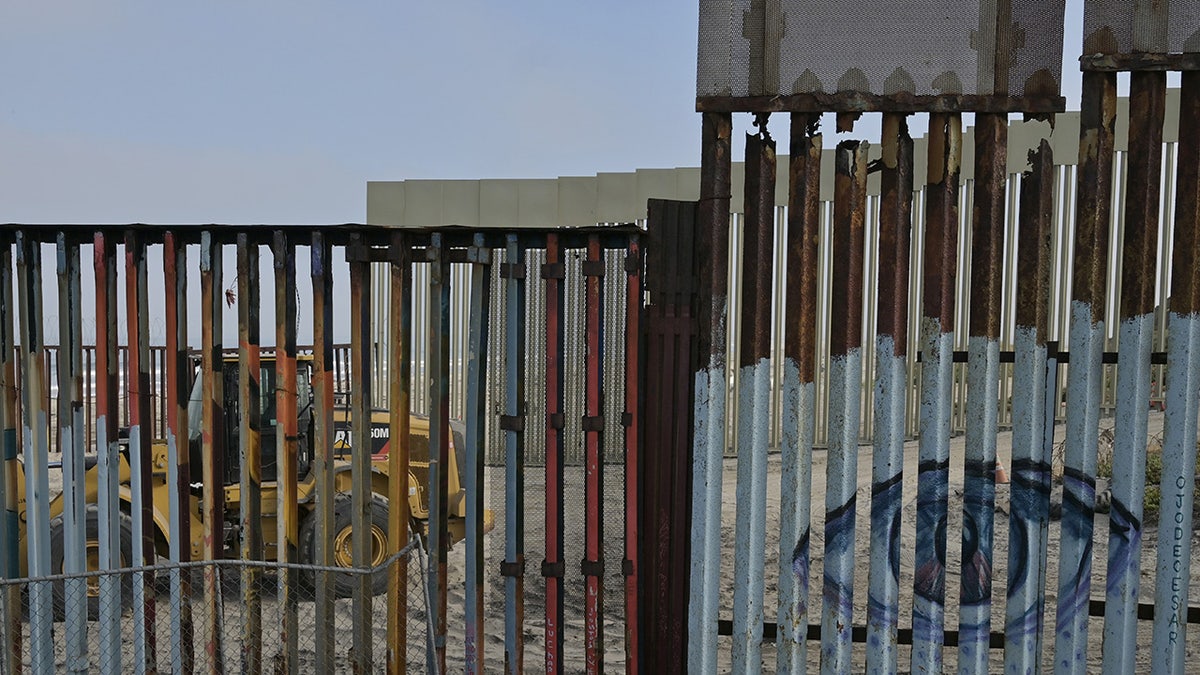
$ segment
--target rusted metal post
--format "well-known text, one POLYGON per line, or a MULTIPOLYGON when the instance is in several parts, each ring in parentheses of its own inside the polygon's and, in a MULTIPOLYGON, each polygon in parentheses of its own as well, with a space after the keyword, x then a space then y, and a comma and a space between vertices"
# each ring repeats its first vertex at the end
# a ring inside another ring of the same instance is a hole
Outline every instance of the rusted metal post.
MULTIPOLYGON (((26 538, 29 578, 43 577, 51 574, 48 457, 48 413, 43 392, 45 381, 45 361, 40 242, 30 239, 24 231, 18 230, 16 236, 16 260, 18 276, 18 303, 20 323, 20 356, 24 388, 22 406, 23 455, 26 481, 26 538)), ((34 672, 51 672, 54 667, 54 642, 52 634, 54 612, 51 582, 34 582, 29 583, 30 657, 34 672)))
POLYGON ((524 247, 516 234, 506 237, 505 261, 501 266, 500 273, 505 305, 505 408, 500 423, 505 438, 505 559, 501 566, 505 590, 505 671, 513 675, 523 672, 524 644, 524 446, 525 296, 526 263, 524 247))
POLYGON ((546 552, 541 572, 546 580, 545 672, 554 675, 562 672, 564 633, 564 534, 563 519, 564 505, 563 436, 564 420, 563 357, 565 352, 564 291, 565 266, 558 233, 548 233, 546 241, 546 260, 541 272, 546 284, 546 433, 545 528, 546 552))
MULTIPOLYGON (((448 499, 449 445, 449 364, 451 286, 449 251, 440 232, 431 236, 426 258, 430 262, 429 349, 430 368, 435 375, 429 379, 430 420, 429 461, 429 528, 428 547, 432 560, 428 574, 429 600, 432 606, 433 650, 427 654, 427 670, 445 673, 447 621, 448 499)), ((514 483, 508 482, 509 490, 514 483)))
POLYGON ((720 536, 722 474, 725 437, 727 376, 726 367, 728 304, 728 248, 731 188, 730 148, 732 121, 730 113, 704 113, 702 117, 702 157, 700 194, 701 284, 698 348, 702 365, 695 375, 693 484, 692 493, 692 543, 688 632, 688 672, 714 672, 717 668, 717 632, 721 553, 720 536))
MULTIPOLYGON (((369 250, 358 234, 353 234, 346 251, 350 269, 351 376, 350 418, 352 427, 351 490, 353 536, 351 541, 353 566, 360 572, 372 566, 372 538, 371 441, 371 331, 370 320, 371 300, 369 250)), ((372 646, 371 575, 358 573, 353 588, 353 667, 356 673, 372 672, 372 646)))
POLYGON ((900 537, 895 536, 900 524, 903 501, 903 474, 906 398, 908 380, 907 363, 909 257, 913 184, 913 144, 904 114, 884 114, 882 137, 882 198, 879 219, 879 250, 876 354, 875 423, 870 519, 871 543, 867 612, 867 672, 895 673, 897 669, 899 601, 898 567, 891 562, 900 560, 900 537))
POLYGON ((1110 520, 1103 650, 1105 673, 1133 673, 1137 643, 1137 607, 1139 592, 1147 446, 1148 404, 1150 393, 1150 356, 1153 346, 1156 264, 1160 203, 1163 122, 1165 114, 1166 73, 1161 71, 1132 72, 1130 80, 1130 125, 1121 282, 1116 424, 1113 451, 1113 476, 1110 520))
MULTIPOLYGON (((311 247, 311 267, 313 298, 314 372, 313 448, 316 503, 311 517, 315 522, 314 561, 319 566, 332 567, 334 482, 333 478, 334 408, 333 295, 333 276, 331 266, 331 248, 320 231, 313 233, 311 247)), ((334 668, 334 581, 327 573, 315 574, 315 615, 316 619, 315 670, 319 672, 332 672, 334 668)), ((399 645, 400 653, 404 655, 404 631, 401 617, 399 643, 389 640, 389 645, 399 645)), ((402 617, 406 615, 407 602, 398 602, 398 611, 402 617)), ((404 598, 404 587, 402 583, 400 599, 404 598)), ((401 576, 408 571, 401 565, 401 576)), ((408 479, 402 478, 406 487, 408 479)))
MULTIPOLYGON (((80 253, 78 244, 68 239, 66 233, 60 232, 57 238, 58 305, 59 311, 58 416, 62 456, 62 494, 63 574, 86 572, 86 503, 84 479, 85 438, 83 420, 82 357, 80 253)), ((87 583, 84 578, 64 580, 66 632, 66 666, 70 673, 86 673, 89 667, 87 656, 87 583)))
MULTIPOLYGON (((275 362, 276 374, 275 408, 276 458, 278 495, 276 509, 277 521, 276 546, 277 560, 284 563, 298 563, 299 515, 297 500, 298 478, 298 400, 296 350, 296 289, 294 244, 282 230, 276 230, 273 235, 272 248, 275 280, 276 354, 275 362)), ((299 580, 294 568, 286 567, 280 570, 277 601, 282 608, 281 643, 277 672, 297 672, 299 668, 298 643, 298 629, 299 580)))
MULTIPOLYGON (((201 234, 200 255, 201 286, 202 358, 201 367, 202 389, 201 476, 207 492, 203 504, 203 559, 210 562, 222 559, 224 554, 224 424, 222 353, 222 261, 223 247, 207 229, 201 234)), ((223 632, 223 618, 221 610, 221 585, 219 567, 211 564, 204 567, 204 612, 205 660, 210 673, 224 673, 223 632)))
MULTIPOLYGON (((389 421, 389 523, 388 534, 389 552, 393 555, 408 543, 411 512, 408 496, 409 486, 412 314, 412 273, 411 250, 406 233, 397 231, 391 234, 390 289, 390 313, 388 371, 390 416, 389 421)), ((407 672, 408 559, 401 559, 394 562, 389 574, 388 603, 388 672, 395 675, 407 672)))
POLYGON ((976 116, 975 137, 976 159, 971 244, 971 301, 969 311, 967 429, 964 462, 964 480, 959 638, 959 668, 977 672, 987 671, 990 638, 995 492, 996 441, 998 419, 999 347, 1003 245, 1006 199, 1008 114, 981 113, 976 116))
POLYGON ((1029 165, 1021 180, 1013 382, 1012 413, 1012 442, 1008 576, 1005 629, 1005 672, 1037 672, 1041 669, 1051 474, 1051 458, 1047 451, 1047 425, 1052 440, 1054 419, 1047 412, 1047 344, 1053 236, 1053 158, 1050 143, 1044 138, 1038 149, 1030 152, 1029 165))
MULTIPOLYGON (((241 231, 237 236, 238 332, 239 346, 238 354, 239 376, 238 404, 240 423, 240 474, 241 558, 246 561, 259 561, 263 559, 262 507, 261 490, 262 472, 261 449, 261 392, 259 294, 260 272, 258 244, 250 241, 247 233, 241 231)), ((242 568, 242 670, 246 673, 259 673, 262 669, 262 606, 260 592, 261 569, 251 565, 242 568)))
MULTIPOLYGON (((118 413, 117 281, 115 240, 97 231, 93 243, 96 297, 96 433, 98 486, 97 503, 99 514, 99 567, 104 570, 115 570, 122 566, 120 541, 119 476, 120 461, 117 440, 119 422, 118 413)), ((121 667, 121 580, 118 574, 100 576, 100 659, 116 673, 121 667)))
MULTIPOLYGON (((0 235, 0 453, 0 505, 4 509, 0 518, 0 541, 3 545, 0 555, 0 577, 7 579, 19 579, 19 535, 17 475, 19 470, 17 455, 17 400, 14 321, 16 310, 12 288, 13 275, 12 240, 6 235, 0 235)), ((5 672, 16 673, 22 660, 22 637, 21 592, 18 585, 5 586, 0 598, 3 614, 0 629, 0 662, 5 672)))
MULTIPOLYGON (((1153 646, 1150 653, 1155 672, 1183 672, 1189 664, 1185 660, 1186 614, 1189 606, 1188 589, 1191 572, 1191 539, 1195 485, 1198 410, 1200 404, 1200 231, 1200 126, 1191 122, 1180 127, 1168 342, 1167 403, 1163 445, 1163 465, 1160 504, 1153 646)), ((1200 120, 1200 71, 1189 71, 1182 74, 1180 120, 1200 120)))
POLYGON ((762 133, 746 136, 745 214, 743 231, 744 269, 741 288, 741 347, 739 357, 737 432, 736 540, 734 558, 733 638, 732 669, 734 673, 755 672, 761 668, 766 510, 767 457, 770 429, 769 402, 772 367, 771 350, 771 290, 774 228, 775 144, 767 132, 765 117, 758 120, 762 133))
POLYGON ((624 428, 625 464, 625 555, 621 572, 625 579, 625 643, 627 675, 636 675, 640 670, 641 648, 639 637, 640 628, 638 595, 639 579, 638 518, 642 503, 640 496, 639 452, 641 399, 640 395, 641 365, 640 353, 642 308, 643 304, 642 277, 643 263, 641 245, 637 235, 633 235, 626 251, 625 378, 625 407, 622 423, 624 428))
POLYGON ((945 563, 938 551, 945 551, 948 490, 949 441, 951 430, 953 367, 954 296, 957 259, 958 198, 962 140, 961 118, 958 114, 934 113, 930 117, 921 337, 922 347, 922 376, 914 589, 912 671, 916 673, 942 673, 942 649, 944 637, 945 563))
MULTIPOLYGON (((127 360, 126 387, 129 404, 129 445, 131 509, 133 539, 131 547, 133 565, 152 565, 155 559, 152 480, 153 454, 151 443, 153 436, 153 423, 150 404, 151 392, 149 365, 149 345, 146 255, 146 243, 137 231, 127 231, 125 235, 126 283, 127 360)), ((155 611, 156 607, 153 572, 134 572, 133 586, 134 614, 134 662, 139 670, 152 671, 156 668, 155 611)))
POLYGON ((818 245, 820 228, 820 162, 822 150, 821 136, 816 133, 819 115, 793 114, 790 121, 790 140, 786 293, 788 303, 784 337, 781 454, 781 488, 779 596, 777 670, 781 673, 806 673, 809 589, 812 463, 815 393, 814 379, 816 352, 818 245))
POLYGON ((587 248, 582 270, 585 278, 585 396, 582 428, 584 432, 585 528, 584 559, 580 566, 585 580, 584 632, 585 642, 585 670, 590 674, 602 672, 604 662, 603 605, 604 544, 603 531, 603 436, 605 425, 603 411, 601 342, 603 277, 604 271, 603 255, 598 234, 588 236, 587 248))
POLYGON ((471 268, 468 320, 465 448, 455 448, 459 452, 465 452, 466 530, 466 626, 465 647, 466 673, 480 673, 485 671, 484 646, 485 642, 484 623, 484 477, 487 355, 490 297, 490 249, 485 246, 483 233, 477 233, 466 254, 471 268))
POLYGON ((1064 454, 1062 520, 1055 650, 1055 668, 1058 673, 1086 673, 1089 644, 1087 637, 1091 581, 1096 462, 1103 379, 1102 356, 1106 335, 1104 313, 1112 182, 1116 104, 1116 73, 1084 72, 1083 79, 1072 291, 1067 399, 1066 441, 1064 454))
MULTIPOLYGON (((189 382, 192 374, 187 337, 187 264, 186 247, 174 232, 164 232, 163 246, 166 334, 165 347, 167 440, 168 448, 169 557, 172 563, 188 562, 192 559, 191 521, 190 430, 188 426, 189 382)), ((175 568, 170 573, 171 613, 171 660, 174 673, 191 675, 193 667, 193 634, 191 610, 191 573, 175 568)))
POLYGON ((866 215, 867 143, 847 140, 838 146, 836 157, 833 245, 834 257, 831 308, 844 314, 845 319, 832 321, 830 343, 830 398, 823 594, 821 668, 823 673, 843 673, 851 670, 851 635, 854 580, 859 407, 862 378, 861 358, 864 224, 866 215))

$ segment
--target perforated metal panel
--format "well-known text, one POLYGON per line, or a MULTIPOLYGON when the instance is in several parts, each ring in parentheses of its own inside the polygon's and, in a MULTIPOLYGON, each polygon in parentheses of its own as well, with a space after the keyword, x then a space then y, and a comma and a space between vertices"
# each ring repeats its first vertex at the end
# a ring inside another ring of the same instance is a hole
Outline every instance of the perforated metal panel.
POLYGON ((901 3, 890 0, 861 1, 833 0, 700 0, 697 97, 740 97, 851 92, 876 95, 1056 96, 1059 92, 1064 0, 928 0, 918 3, 901 3))
POLYGON ((1169 0, 1165 2, 1144 0, 1089 0, 1085 3, 1083 55, 1139 52, 1163 54, 1167 53, 1200 52, 1200 4, 1193 0, 1169 0))

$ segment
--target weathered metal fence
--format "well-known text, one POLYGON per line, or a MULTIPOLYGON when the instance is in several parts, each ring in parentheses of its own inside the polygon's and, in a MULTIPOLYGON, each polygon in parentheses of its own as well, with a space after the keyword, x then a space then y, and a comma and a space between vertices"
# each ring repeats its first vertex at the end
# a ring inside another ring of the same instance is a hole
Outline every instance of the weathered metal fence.
POLYGON ((624 227, 522 232, 291 227, 18 226, 0 232, 0 426, 4 431, 2 616, 0 672, 167 670, 174 672, 376 670, 523 669, 532 649, 551 671, 636 666, 637 617, 636 520, 637 464, 637 316, 641 306, 639 229, 624 227), (390 324, 384 354, 373 355, 371 267, 386 267, 390 324), (81 327, 85 292, 95 295, 94 417, 87 419, 81 327), (53 415, 48 400, 44 296, 57 292, 59 345, 53 370, 53 415), (339 376, 333 317, 349 305, 349 377, 339 376), (387 386, 387 452, 372 457, 372 415, 387 386), (152 361, 147 328, 153 315, 163 326, 167 346, 152 361), (527 402, 522 385, 531 372, 547 381, 543 400, 527 402), (315 347, 307 357, 295 347, 301 316, 310 322, 315 347), (419 389, 429 403, 427 432, 408 413, 419 389), (229 314, 237 317, 236 365, 222 341, 229 314), (198 373, 187 345, 188 325, 201 324, 198 373), (562 359, 568 340, 578 340, 585 358, 578 368, 562 359), (462 419, 451 422, 451 379, 460 381, 462 419), (538 491, 546 522, 526 516, 525 499, 538 491), (451 294, 462 293, 468 309, 458 323, 451 320, 451 294), (62 448, 61 475, 50 462, 51 425, 62 448), (262 336, 263 308, 274 304, 274 340, 262 336), (349 416, 349 435, 334 434, 335 413, 349 416), (297 260, 306 260, 312 284, 297 284, 297 260), (160 434, 151 403, 157 391, 165 420, 160 434), (548 354, 538 368, 526 370, 526 354, 548 354), (567 563, 576 554, 573 532, 580 532, 582 565, 567 563), (222 272, 231 253, 238 267, 233 282, 222 272), (58 284, 43 280, 42 265, 57 267, 58 284), (429 301, 414 313, 415 282, 429 301), (544 563, 526 566, 526 554, 543 550, 544 563), (148 250, 164 264, 161 272, 147 269, 148 250), (453 361, 451 343, 464 346, 465 362, 453 361), (263 287, 273 288, 273 303, 260 300, 263 287), (147 298, 164 296, 160 315, 147 298), (199 279, 199 303, 187 286, 199 279), (426 532, 429 540, 400 546, 426 532))

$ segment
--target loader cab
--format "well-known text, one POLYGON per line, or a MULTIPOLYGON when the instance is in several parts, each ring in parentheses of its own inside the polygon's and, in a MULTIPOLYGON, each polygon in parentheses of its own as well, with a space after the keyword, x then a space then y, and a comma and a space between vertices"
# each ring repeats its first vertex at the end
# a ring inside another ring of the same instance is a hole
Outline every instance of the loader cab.
MULTIPOLYGON (((223 481, 226 486, 239 483, 241 474, 240 423, 242 416, 239 398, 239 362, 235 359, 225 359, 222 364, 221 375, 223 382, 223 410, 218 413, 216 432, 224 439, 223 481)), ((259 392, 257 399, 260 427, 261 479, 263 483, 276 481, 278 473, 276 446, 277 439, 276 412, 277 375, 274 360, 263 359, 260 367, 259 392)), ((311 435, 312 413, 312 364, 303 360, 297 362, 297 406, 299 439, 297 455, 298 475, 303 477, 310 470, 312 461, 311 435)), ((189 399, 188 413, 190 462, 193 477, 198 478, 203 455, 201 436, 203 381, 197 368, 189 399)))

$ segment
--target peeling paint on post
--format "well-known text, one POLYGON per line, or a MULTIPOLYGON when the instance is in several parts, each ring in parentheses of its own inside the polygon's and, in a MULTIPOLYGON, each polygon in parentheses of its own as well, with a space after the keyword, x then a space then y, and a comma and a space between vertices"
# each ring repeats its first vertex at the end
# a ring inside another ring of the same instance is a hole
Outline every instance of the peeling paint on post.
POLYGON ((942 673, 945 608, 945 566, 946 532, 948 488, 949 442, 951 427, 953 368, 953 328, 957 241, 959 180, 962 147, 961 115, 937 113, 930 116, 930 122, 924 260, 922 322, 921 326, 922 374, 914 588, 912 670, 916 673, 942 673))
MULTIPOLYGON (((432 646, 427 659, 427 670, 446 673, 447 603, 448 500, 449 442, 449 382, 450 306, 451 288, 449 249, 441 233, 431 235, 427 256, 430 265, 429 340, 429 357, 433 374, 429 379, 430 420, 429 461, 429 529, 428 548, 431 559, 428 575, 429 601, 432 605, 433 614, 429 623, 433 630, 432 646)), ((523 602, 522 592, 516 600, 523 602)))
MULTIPOLYGON (((389 518, 388 536, 389 554, 397 554, 408 542, 411 511, 408 499, 409 483, 412 317, 412 275, 411 250, 406 233, 395 232, 391 234, 390 285, 390 318, 388 349, 389 379, 389 482, 388 486, 389 518)), ((388 602, 388 641, 387 672, 392 675, 407 672, 408 560, 402 559, 395 561, 389 573, 388 602)))
POLYGON ((720 539, 722 474, 725 439, 727 322, 728 318, 728 248, 731 186, 730 148, 732 121, 730 113, 704 113, 703 118, 700 217, 701 288, 698 349, 702 365, 695 377, 692 537, 688 631, 688 672, 713 673, 717 668, 717 631, 721 552, 720 539))
MULTIPOLYGON (((13 274, 12 242, 7 235, 0 235, 0 454, 0 505, 3 509, 0 519, 0 578, 11 579, 19 578, 19 536, 17 475, 19 470, 17 455, 17 400, 14 328, 15 300, 12 290, 13 274)), ((0 601, 3 610, 0 637, 4 642, 0 649, 0 665, 4 666, 4 672, 15 673, 22 660, 21 594, 18 585, 6 586, 0 601)))
POLYGON ((775 143, 766 132, 765 116, 761 121, 761 135, 746 135, 745 213, 743 235, 745 259, 758 263, 744 266, 741 291, 741 352, 739 356, 737 435, 736 539, 734 557, 733 637, 732 673, 747 673, 760 671, 762 660, 763 606, 766 506, 767 459, 770 430, 771 322, 772 243, 774 230, 775 143))
MULTIPOLYGON (((247 561, 263 560, 263 548, 261 484, 262 476, 261 445, 261 374, 259 305, 260 301, 259 249, 257 244, 250 241, 245 232, 237 234, 238 335, 239 339, 238 359, 239 381, 238 402, 240 422, 240 474, 241 558, 247 561)), ((242 670, 246 673, 259 673, 262 669, 262 605, 259 590, 261 570, 254 566, 242 567, 241 577, 243 604, 242 670)))
POLYGON ((989 113, 976 115, 975 138, 976 157, 971 244, 971 297, 969 313, 967 382, 968 386, 966 440, 964 458, 964 481, 960 588, 959 671, 984 672, 988 665, 992 606, 993 543, 995 496, 996 436, 998 428, 999 349, 1003 244, 1006 198, 1008 123, 1007 115, 989 113))
MULTIPOLYGON (((83 422, 82 355, 80 253, 78 244, 69 241, 65 233, 59 232, 57 239, 57 260, 59 323, 58 415, 62 452, 62 541, 63 561, 61 570, 55 569, 54 573, 78 573, 86 571, 86 504, 84 480, 85 431, 83 422)), ((69 673, 82 673, 88 671, 87 646, 87 580, 80 578, 63 581, 64 592, 66 631, 66 666, 69 673)))
MULTIPOLYGON (((311 254, 314 351, 314 392, 313 439, 316 504, 310 517, 314 518, 316 535, 313 543, 314 563, 323 566, 332 566, 334 481, 333 476, 333 445, 334 441, 333 414, 334 401, 333 352, 333 276, 331 266, 331 248, 320 231, 312 233, 311 254)), ((317 574, 315 586, 316 647, 316 672, 332 672, 334 665, 334 581, 326 574, 317 574)), ((399 602, 401 613, 406 614, 407 602, 399 602)), ((401 629, 402 640, 398 643, 402 648, 404 633, 401 629)), ((406 589, 401 585, 401 600, 406 589)), ((400 565, 406 574, 406 566, 400 565)))
MULTIPOLYGON (((169 558, 174 564, 191 560, 190 465, 188 411, 190 394, 189 381, 192 373, 187 340, 187 264, 186 247, 174 232, 164 232, 163 245, 166 326, 165 359, 167 436, 168 452, 167 459, 169 518, 169 558)), ((175 673, 191 675, 194 663, 191 606, 191 574, 174 568, 170 573, 171 603, 171 658, 175 673)))
MULTIPOLYGON (((201 233, 200 255, 202 343, 201 368, 202 387, 201 476, 206 486, 222 486, 224 478, 224 422, 222 359, 222 261, 223 247, 208 230, 201 233)), ((203 568, 204 583, 205 625, 201 632, 206 636, 205 657, 211 673, 224 673, 223 624, 221 605, 222 587, 218 567, 210 565, 203 568)), ((223 558, 224 499, 205 499, 203 505, 203 554, 205 560, 215 561, 223 558)))
POLYGON ((480 673, 485 671, 484 592, 484 497, 486 398, 487 351, 489 322, 491 267, 491 250, 485 246, 483 234, 476 234, 467 253, 471 268, 468 333, 465 447, 455 451, 465 453, 466 531, 465 661, 467 673, 480 673))
POLYGON ((525 286, 526 266, 524 249, 516 235, 507 235, 506 240, 505 261, 501 269, 501 284, 504 290, 505 316, 505 407, 500 426, 504 433, 505 451, 505 557, 501 570, 505 592, 505 671, 513 675, 523 672, 524 642, 524 425, 525 317, 525 286))
MULTIPOLYGON (((352 553, 353 566, 361 571, 372 566, 372 508, 373 496, 371 486, 371 415, 373 398, 371 388, 371 338, 370 321, 371 303, 369 245, 363 242, 358 234, 353 234, 346 252, 350 269, 351 374, 350 416, 353 436, 351 453, 352 553)), ((359 574, 354 579, 352 625, 353 640, 352 667, 355 673, 372 673, 372 651, 370 641, 372 621, 371 600, 371 575, 359 574)), ((294 345, 290 360, 294 361, 294 345)))
POLYGON ((780 673, 806 673, 809 590, 812 457, 814 430, 818 247, 820 227, 820 162, 823 142, 815 130, 820 117, 804 114, 792 114, 790 122, 790 141, 786 295, 788 302, 784 341, 781 458, 781 498, 778 642, 777 668, 780 673))
MULTIPOLYGON (((119 419, 118 411, 117 284, 115 240, 97 231, 93 243, 96 297, 96 431, 98 488, 97 503, 99 514, 99 565, 102 570, 116 570, 122 566, 120 553, 119 468, 120 461, 117 442, 119 419)), ((120 629, 121 603, 121 580, 119 575, 109 574, 100 577, 100 657, 116 671, 120 671, 122 638, 120 629)))
POLYGON ((625 580, 625 659, 627 675, 637 675, 639 668, 640 647, 639 634, 640 629, 638 596, 639 578, 638 517, 641 507, 639 488, 640 388, 640 363, 641 320, 643 302, 642 279, 643 262, 640 241, 634 234, 626 251, 625 378, 625 407, 623 417, 625 457, 625 530, 624 536, 625 554, 622 570, 625 580))
POLYGON ((898 660, 899 576, 901 511, 903 504, 903 471, 906 398, 908 379, 906 364, 907 354, 910 237, 913 184, 913 143, 908 132, 906 115, 886 113, 883 120, 882 202, 879 219, 879 256, 876 353, 875 424, 870 517, 871 542, 867 612, 867 672, 896 673, 898 660))
POLYGON ((1066 441, 1064 455, 1062 521, 1054 661, 1056 674, 1086 672, 1088 650, 1088 615, 1091 592, 1091 581, 1096 462, 1103 372, 1101 363, 1105 339, 1104 310, 1105 279, 1111 206, 1116 96, 1116 73, 1084 72, 1083 79, 1072 292, 1067 397, 1066 441))
POLYGON ((867 142, 846 141, 838 145, 835 158, 835 189, 833 239, 833 264, 831 306, 835 312, 844 312, 844 320, 834 320, 831 325, 829 377, 830 382, 829 445, 828 450, 823 594, 821 672, 829 674, 851 671, 851 633, 853 614, 858 443, 861 383, 862 302, 864 226, 866 213, 867 142))
MULTIPOLYGON (((598 235, 589 235, 583 270, 585 278, 585 331, 586 353, 585 376, 585 416, 581 425, 585 435, 585 548, 581 571, 585 580, 584 636, 585 640, 585 671, 591 675, 602 672, 604 661, 604 629, 603 614, 604 576, 603 461, 602 452, 604 431, 602 370, 603 360, 601 337, 604 263, 598 235)), ((522 388, 520 400, 524 401, 522 388)))
MULTIPOLYGON (((1178 166, 1168 342, 1167 397, 1163 444, 1163 463, 1159 517, 1154 632, 1151 655, 1154 672, 1183 672, 1188 664, 1185 659, 1186 615, 1189 605, 1188 589, 1191 576, 1191 534, 1193 526, 1198 413, 1200 405, 1200 313, 1200 219, 1200 124, 1181 124, 1178 146, 1178 166)), ((1180 111, 1181 120, 1200 120, 1200 71, 1183 72, 1180 111)))
POLYGON ((1163 122, 1165 114, 1166 73, 1162 72, 1133 72, 1130 81, 1130 126, 1122 258, 1116 423, 1112 459, 1113 478, 1109 536, 1103 649, 1104 673, 1113 674, 1134 672, 1137 643, 1137 607, 1139 592, 1147 446, 1148 404, 1150 393, 1150 355, 1153 347, 1155 278, 1159 220, 1163 122))
POLYGON ((1021 184, 1017 272, 1017 297, 1013 378, 1012 435, 1008 577, 1005 628, 1005 672, 1014 675, 1040 671, 1042 660, 1051 474, 1051 458, 1047 451, 1047 426, 1052 441, 1054 418, 1047 414, 1047 344, 1050 283, 1052 260, 1052 230, 1054 165, 1050 143, 1043 138, 1038 149, 1030 152, 1030 169, 1024 173, 1021 184))
MULTIPOLYGON (((276 510, 277 520, 276 546, 277 560, 286 563, 299 563, 299 513, 297 501, 298 465, 298 398, 296 348, 297 310, 296 303, 295 246, 284 231, 277 230, 273 233, 272 250, 275 280, 276 353, 275 426, 277 480, 278 490, 276 510)), ((277 601, 282 607, 281 644, 279 669, 286 673, 299 672, 298 576, 293 568, 285 568, 279 572, 277 601)))

